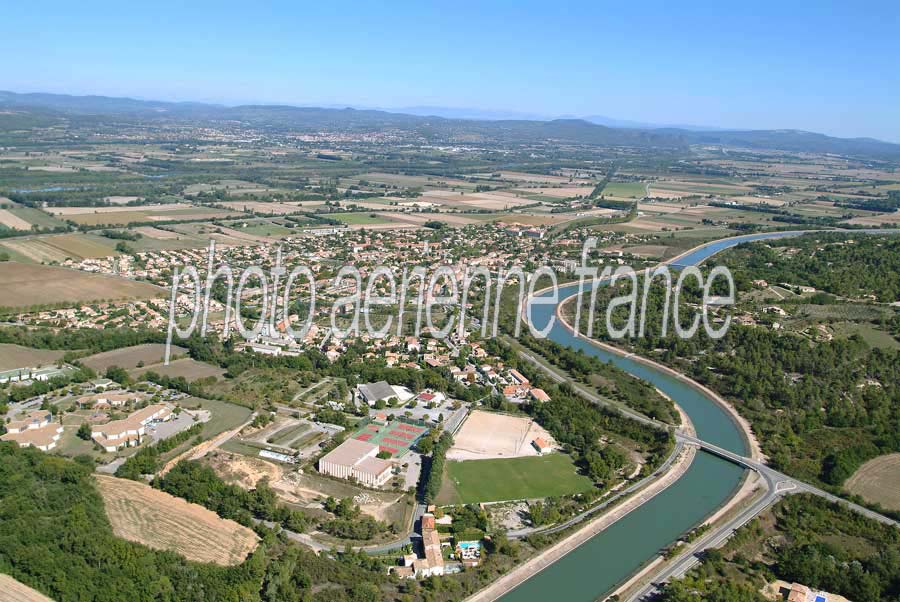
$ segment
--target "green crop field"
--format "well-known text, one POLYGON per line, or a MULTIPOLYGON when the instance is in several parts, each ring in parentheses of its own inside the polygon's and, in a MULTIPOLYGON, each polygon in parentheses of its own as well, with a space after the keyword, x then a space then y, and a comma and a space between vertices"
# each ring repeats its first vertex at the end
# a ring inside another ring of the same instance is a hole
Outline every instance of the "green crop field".
POLYGON ((34 225, 44 228, 50 228, 65 225, 65 223, 49 214, 38 209, 27 207, 17 207, 19 208, 10 209, 10 213, 34 225))
POLYGON ((443 504, 465 504, 483 502, 543 498, 562 495, 569 495, 589 490, 594 486, 589 478, 579 474, 571 458, 565 454, 555 453, 550 455, 502 459, 452 461, 447 463, 447 471, 438 501, 443 504))
POLYGON ((382 224, 390 221, 388 218, 379 216, 377 214, 373 214, 361 212, 354 212, 350 213, 339 213, 329 214, 328 217, 338 220, 346 224, 351 225, 382 224))
POLYGON ((292 234, 294 230, 283 225, 267 222, 254 222, 249 224, 245 227, 240 229, 241 232, 258 236, 279 236, 292 234))
POLYGON ((621 183, 611 182, 605 186, 601 194, 606 197, 610 196, 632 198, 643 198, 646 194, 646 186, 642 183, 621 183))

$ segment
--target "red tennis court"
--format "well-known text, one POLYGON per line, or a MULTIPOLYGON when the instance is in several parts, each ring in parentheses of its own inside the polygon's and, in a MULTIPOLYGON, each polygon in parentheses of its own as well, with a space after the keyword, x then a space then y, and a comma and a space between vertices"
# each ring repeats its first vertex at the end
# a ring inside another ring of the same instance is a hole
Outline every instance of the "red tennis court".
POLYGON ((408 440, 414 439, 416 435, 414 434, 397 430, 393 430, 388 433, 392 436, 401 437, 408 440))

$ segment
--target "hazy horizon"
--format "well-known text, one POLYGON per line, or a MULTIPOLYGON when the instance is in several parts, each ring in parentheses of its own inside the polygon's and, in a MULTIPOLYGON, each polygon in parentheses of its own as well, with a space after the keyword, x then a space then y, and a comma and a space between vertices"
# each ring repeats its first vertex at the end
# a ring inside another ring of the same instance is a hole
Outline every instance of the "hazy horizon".
POLYGON ((360 107, 401 111, 416 106, 546 116, 600 116, 646 124, 673 124, 732 129, 796 129, 849 138, 867 137, 900 143, 900 79, 897 74, 900 39, 894 34, 900 13, 896 3, 874 3, 864 10, 843 4, 800 3, 723 7, 714 3, 674 7, 663 4, 638 6, 571 5, 564 11, 534 3, 454 4, 452 8, 395 3, 386 8, 370 5, 343 8, 275 3, 249 12, 239 4, 179 4, 164 2, 144 7, 101 2, 86 6, 51 2, 42 12, 14 4, 5 11, 6 30, 0 48, 8 59, 0 87, 17 91, 141 98, 147 100, 360 107))

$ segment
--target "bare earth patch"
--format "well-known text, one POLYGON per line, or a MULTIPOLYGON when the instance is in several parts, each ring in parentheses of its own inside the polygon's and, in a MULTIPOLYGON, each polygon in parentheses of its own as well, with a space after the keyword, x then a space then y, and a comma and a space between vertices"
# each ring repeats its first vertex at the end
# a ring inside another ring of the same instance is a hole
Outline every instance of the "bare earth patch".
POLYGON ((471 413, 454 439, 455 443, 446 455, 449 460, 471 460, 495 458, 512 458, 526 456, 535 456, 539 454, 532 443, 537 437, 553 443, 553 439, 547 431, 532 419, 476 410, 471 413))
POLYGON ((156 549, 176 552, 189 560, 212 563, 224 566, 240 564, 256 547, 259 539, 253 531, 233 521, 223 519, 211 511, 138 482, 101 475, 95 475, 97 486, 103 498, 107 514, 116 536, 156 549))
POLYGON ((222 451, 217 451, 204 459, 222 478, 243 488, 250 489, 255 488, 260 479, 267 478, 271 484, 279 481, 283 475, 283 470, 279 465, 260 459, 222 451))

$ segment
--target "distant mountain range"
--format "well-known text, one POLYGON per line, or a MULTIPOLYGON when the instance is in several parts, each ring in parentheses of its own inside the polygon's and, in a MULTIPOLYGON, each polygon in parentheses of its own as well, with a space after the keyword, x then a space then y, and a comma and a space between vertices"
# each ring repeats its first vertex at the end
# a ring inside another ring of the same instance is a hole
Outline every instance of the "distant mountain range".
POLYGON ((19 93, 0 91, 0 109, 60 117, 114 116, 139 120, 212 121, 231 120, 274 131, 335 129, 350 130, 389 128, 412 131, 429 139, 465 139, 517 143, 549 141, 607 146, 630 146, 683 149, 691 145, 710 145, 803 152, 828 153, 872 159, 900 161, 900 145, 867 138, 846 139, 797 130, 721 130, 687 126, 657 126, 596 116, 580 118, 542 119, 536 115, 505 112, 433 107, 414 107, 392 111, 369 109, 302 107, 282 105, 245 105, 232 107, 208 103, 151 101, 99 96, 77 96, 41 93, 19 93))
POLYGON ((627 128, 648 129, 671 128, 692 131, 718 131, 728 129, 709 126, 686 125, 680 124, 659 124, 619 119, 600 115, 577 116, 573 115, 551 115, 536 113, 528 113, 498 110, 489 110, 466 108, 455 108, 436 106, 414 106, 395 108, 378 108, 378 110, 421 116, 434 116, 452 119, 487 120, 516 120, 549 121, 560 119, 580 119, 599 125, 616 128, 627 128))

